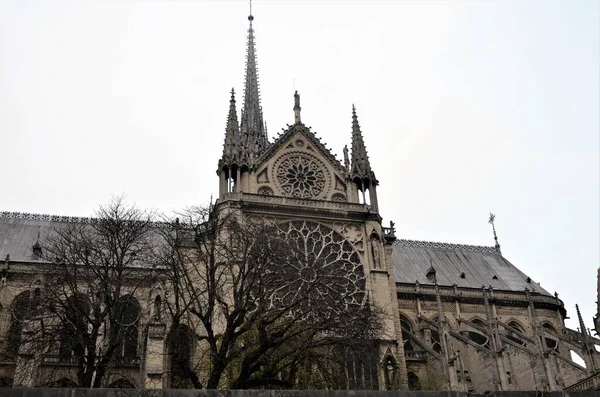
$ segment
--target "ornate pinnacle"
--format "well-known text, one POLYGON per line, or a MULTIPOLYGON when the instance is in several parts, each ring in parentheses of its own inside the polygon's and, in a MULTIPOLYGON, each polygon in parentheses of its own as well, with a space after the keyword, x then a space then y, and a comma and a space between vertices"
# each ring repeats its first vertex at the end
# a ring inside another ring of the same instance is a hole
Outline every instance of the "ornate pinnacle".
POLYGON ((220 169, 224 166, 230 166, 238 161, 240 156, 240 138, 239 127, 236 108, 235 92, 232 87, 231 93, 230 104, 226 129, 224 146, 222 158, 219 164, 220 169))
POLYGON ((252 24, 254 18, 251 13, 248 18, 249 22, 245 81, 244 102, 242 110, 240 127, 241 133, 242 156, 244 161, 251 165, 258 156, 263 153, 268 145, 268 140, 264 126, 262 110, 260 103, 260 97, 257 66, 254 32, 252 24))
POLYGON ((357 118, 355 105, 352 105, 352 137, 351 166, 350 173, 352 180, 357 178, 364 182, 368 181, 374 184, 377 183, 373 172, 370 165, 366 148, 357 118))

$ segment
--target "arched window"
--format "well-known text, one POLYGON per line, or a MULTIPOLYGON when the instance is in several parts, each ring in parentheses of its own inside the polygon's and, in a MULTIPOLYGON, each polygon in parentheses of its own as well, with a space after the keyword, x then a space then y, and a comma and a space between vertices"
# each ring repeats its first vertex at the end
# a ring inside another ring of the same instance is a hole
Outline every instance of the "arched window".
POLYGON ((402 330, 402 333, 404 348, 405 351, 413 351, 414 349, 410 341, 409 334, 413 335, 412 324, 408 318, 401 314, 400 317, 400 322, 402 330))
POLYGON ((90 311, 90 306, 86 298, 82 295, 70 296, 65 303, 64 308, 60 315, 63 329, 60 336, 59 357, 59 361, 66 363, 73 363, 84 356, 85 350, 88 322, 88 318, 90 311))
MULTIPOLYGON (((525 332, 523 328, 520 324, 515 321, 512 321, 507 324, 509 328, 508 331, 512 330, 522 333, 520 334, 525 334, 525 332)), ((523 346, 527 346, 526 342, 517 336, 510 335, 506 335, 507 338, 512 341, 523 346)))
POLYGON ((407 381, 409 389, 410 390, 421 390, 422 388, 419 378, 416 374, 412 372, 408 372, 407 377, 407 381))
POLYGON ((118 359, 124 359, 127 363, 138 357, 138 327, 140 311, 140 305, 134 297, 128 295, 122 297, 115 308, 115 316, 114 320, 115 324, 120 330, 120 340, 116 349, 116 355, 118 359))
MULTIPOLYGON (((472 341, 479 345, 489 349, 490 347, 489 338, 478 330, 474 331, 466 331, 466 336, 472 341)), ((486 328, 486 325, 483 320, 477 318, 470 320, 473 324, 481 328, 486 328)))
POLYGON ((11 306, 11 320, 6 339, 6 355, 8 360, 14 360, 18 354, 21 343, 23 326, 25 321, 30 318, 33 313, 33 307, 31 303, 30 295, 30 291, 25 291, 16 296, 11 306))
POLYGON ((194 375, 191 368, 192 364, 193 336, 192 332, 186 325, 179 325, 171 331, 168 338, 168 351, 170 362, 169 371, 170 388, 176 389, 181 388, 194 388, 189 378, 194 375))
MULTIPOLYGON (((437 329, 432 327, 431 330, 431 341, 432 347, 437 353, 441 353, 442 351, 441 339, 440 334, 437 329)), ((439 318, 435 316, 432 320, 432 321, 438 324, 439 324, 439 318)))
MULTIPOLYGON (((554 337, 544 337, 545 341, 546 347, 553 350, 554 351, 559 352, 558 342, 556 338, 554 337)), ((544 323, 542 326, 545 331, 553 335, 556 335, 557 333, 554 327, 548 323, 544 323)))

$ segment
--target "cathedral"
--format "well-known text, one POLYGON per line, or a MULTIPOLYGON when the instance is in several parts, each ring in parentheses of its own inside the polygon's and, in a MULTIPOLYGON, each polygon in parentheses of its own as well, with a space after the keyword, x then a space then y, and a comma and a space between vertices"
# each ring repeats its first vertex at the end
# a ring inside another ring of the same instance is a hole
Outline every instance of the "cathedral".
MULTIPOLYGON (((350 139, 340 162, 302 120, 300 93, 294 93, 293 102, 294 123, 273 141, 268 137, 260 101, 253 16, 249 15, 249 22, 244 92, 239 120, 235 91, 231 91, 223 149, 217 170, 219 193, 215 206, 218 210, 236 209, 245 216, 270 219, 285 233, 312 234, 336 243, 346 252, 345 260, 361 271, 368 302, 385 310, 380 339, 373 346, 375 357, 375 380, 367 386, 377 389, 446 390, 478 391, 493 390, 563 390, 593 378, 600 370, 599 340, 588 332, 579 312, 580 330, 565 327, 566 309, 559 296, 548 292, 504 257, 497 239, 493 247, 397 239, 394 223, 384 226, 378 204, 379 183, 374 171, 380 164, 372 163, 367 155, 368 131, 361 131, 357 109, 352 106, 350 139), (586 366, 572 360, 577 355, 586 366)), ((20 311, 24 301, 34 299, 44 276, 40 242, 54 230, 68 224, 89 222, 89 219, 33 214, 2 212, 0 216, 0 255, 2 259, 0 289, 0 387, 38 387, 48 383, 39 379, 45 368, 61 367, 54 380, 58 386, 73 386, 72 362, 53 356, 34 359, 15 346, 28 327, 21 326, 20 311)), ((161 299, 167 299, 157 287, 151 285, 137 291, 131 347, 123 346, 124 357, 107 377, 106 387, 167 388, 172 386, 169 363, 168 319, 159 316, 161 299)), ((319 252, 306 252, 307 256, 318 256, 319 252)))

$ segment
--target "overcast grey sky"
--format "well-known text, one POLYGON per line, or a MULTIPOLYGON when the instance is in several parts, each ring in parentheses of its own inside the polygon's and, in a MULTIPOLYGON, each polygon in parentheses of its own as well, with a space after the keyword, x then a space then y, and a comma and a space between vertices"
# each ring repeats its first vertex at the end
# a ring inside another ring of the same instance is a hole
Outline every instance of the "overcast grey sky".
MULTIPOLYGON (((380 182, 379 200, 384 223, 394 220, 400 238, 487 245, 494 245, 487 210, 497 213, 497 228, 504 256, 551 292, 558 291, 572 318, 567 324, 576 328, 574 304, 580 303, 589 328, 595 311, 596 271, 599 264, 599 200, 600 14, 598 1, 255 1, 253 3, 262 103, 271 138, 293 120, 293 87, 302 95, 302 117, 341 159, 343 145, 350 141, 351 107, 355 103, 373 168, 380 182)), ((243 88, 248 1, 56 2, 1 1, 0 6, 0 146, 2 154, 0 210, 86 216, 114 194, 126 193, 130 202, 167 212, 203 202, 218 192, 217 161, 221 152, 231 86, 237 90, 239 107, 243 88)))

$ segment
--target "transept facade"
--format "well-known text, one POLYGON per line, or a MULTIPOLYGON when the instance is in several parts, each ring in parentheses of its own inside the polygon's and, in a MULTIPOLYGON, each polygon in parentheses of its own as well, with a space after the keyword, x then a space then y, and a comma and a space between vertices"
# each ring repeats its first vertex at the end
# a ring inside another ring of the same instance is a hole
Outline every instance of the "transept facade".
MULTIPOLYGON (((379 389, 528 390, 561 390, 598 372, 600 359, 595 347, 600 345, 600 340, 587 333, 582 319, 580 331, 565 327, 566 310, 558 295, 549 293, 502 256, 498 243, 489 247, 397 239, 394 224, 383 226, 377 198, 379 184, 367 153, 368 133, 363 136, 355 106, 349 113, 352 126, 342 162, 329 151, 313 131, 303 123, 299 92, 294 93, 294 122, 273 143, 269 140, 260 100, 253 15, 249 19, 248 41, 243 101, 239 120, 235 92, 231 91, 223 150, 217 169, 219 193, 215 206, 220 210, 236 210, 249 219, 264 219, 276 226, 277 233, 288 239, 302 237, 306 257, 314 258, 310 268, 298 267, 299 280, 310 278, 312 272, 322 272, 356 304, 378 306, 386 312, 380 339, 374 344, 377 359, 366 372, 374 374, 374 381, 360 383, 352 379, 357 372, 348 371, 348 386, 379 389), (336 258, 322 257, 315 246, 335 245, 336 258), (573 360, 573 352, 585 362, 585 367, 573 360), (338 277, 338 269, 344 269, 346 276, 338 277)), ((23 302, 36 298, 45 264, 40 255, 40 239, 65 224, 89 222, 85 219, 5 212, 0 214, 0 254, 5 260, 1 266, 0 297, 0 386, 39 386, 48 384, 46 373, 52 373, 54 385, 66 387, 73 383, 73 363, 67 348, 64 355, 35 358, 21 353, 19 345, 23 333, 30 332, 25 325, 30 314, 23 311, 23 302)), ((167 294, 160 285, 148 284, 132 292, 128 314, 135 325, 120 351, 121 360, 107 377, 106 387, 166 388, 174 386, 173 379, 180 375, 169 358, 175 355, 193 359, 194 341, 184 329, 168 336, 169 318, 161 309, 167 294), (169 347, 175 339, 181 341, 176 352, 169 347)), ((144 280, 150 270, 139 269, 139 278, 144 280)), ((300 283, 289 288, 303 288, 300 283)))

